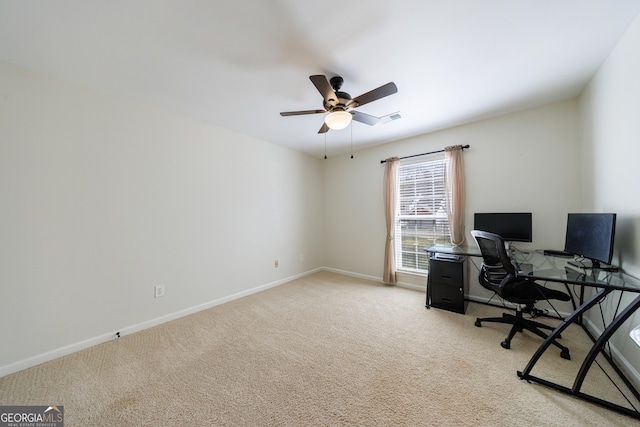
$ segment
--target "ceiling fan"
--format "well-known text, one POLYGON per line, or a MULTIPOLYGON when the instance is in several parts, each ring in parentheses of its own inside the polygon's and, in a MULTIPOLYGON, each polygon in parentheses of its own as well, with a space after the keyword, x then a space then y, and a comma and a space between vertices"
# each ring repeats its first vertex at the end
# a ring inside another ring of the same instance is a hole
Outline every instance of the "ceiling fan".
POLYGON ((370 91, 352 99, 348 93, 339 91, 343 83, 343 78, 339 76, 332 77, 329 81, 325 75, 312 75, 309 78, 323 97, 324 101, 323 103, 324 109, 283 112, 280 113, 281 116, 291 116, 324 113, 328 113, 322 126, 318 132, 319 134, 328 132, 331 129, 337 130, 346 128, 353 120, 370 125, 375 125, 381 118, 351 110, 368 103, 396 93, 397 89, 395 83, 391 82, 370 91))

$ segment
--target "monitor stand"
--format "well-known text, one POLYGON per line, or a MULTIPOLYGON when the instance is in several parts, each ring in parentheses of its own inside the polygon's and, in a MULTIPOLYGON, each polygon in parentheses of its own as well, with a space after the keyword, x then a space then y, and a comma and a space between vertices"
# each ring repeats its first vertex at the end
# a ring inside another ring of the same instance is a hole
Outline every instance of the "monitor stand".
POLYGON ((608 272, 617 272, 619 267, 615 266, 606 264, 602 264, 598 262, 587 259, 584 259, 579 261, 577 260, 569 261, 568 264, 586 270, 598 270, 608 272))

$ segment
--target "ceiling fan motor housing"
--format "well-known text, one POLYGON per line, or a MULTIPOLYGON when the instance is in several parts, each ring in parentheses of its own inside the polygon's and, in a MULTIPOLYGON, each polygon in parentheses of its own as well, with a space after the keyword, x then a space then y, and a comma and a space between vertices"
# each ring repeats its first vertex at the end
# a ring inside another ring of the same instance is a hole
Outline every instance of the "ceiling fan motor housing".
POLYGON ((350 94, 345 92, 341 92, 340 89, 344 81, 342 77, 338 76, 335 76, 330 79, 330 84, 334 91, 337 99, 331 98, 325 99, 323 105, 326 110, 331 111, 336 110, 339 106, 341 110, 345 110, 350 107, 347 107, 347 103, 352 99, 350 94))
POLYGON ((339 76, 335 76, 330 79, 330 84, 334 91, 339 91, 344 81, 345 80, 341 77, 339 76))

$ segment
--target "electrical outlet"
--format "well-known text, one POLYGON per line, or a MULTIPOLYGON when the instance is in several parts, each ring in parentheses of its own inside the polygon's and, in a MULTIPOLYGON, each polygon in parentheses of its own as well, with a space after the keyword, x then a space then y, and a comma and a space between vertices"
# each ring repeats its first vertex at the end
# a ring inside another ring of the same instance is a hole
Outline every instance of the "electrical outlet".
POLYGON ((164 297, 165 293, 165 287, 162 285, 156 285, 155 288, 155 298, 157 298, 164 297))
POLYGON ((279 262, 280 261, 276 260, 274 262, 274 268, 278 268, 279 266, 279 262))

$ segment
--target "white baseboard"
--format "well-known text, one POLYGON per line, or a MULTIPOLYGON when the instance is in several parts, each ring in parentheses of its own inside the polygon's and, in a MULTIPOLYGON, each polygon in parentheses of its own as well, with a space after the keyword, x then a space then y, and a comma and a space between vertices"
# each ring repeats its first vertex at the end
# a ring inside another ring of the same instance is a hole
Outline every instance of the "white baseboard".
POLYGON ((128 335, 186 316, 256 293, 263 291, 268 289, 314 273, 323 269, 318 268, 269 283, 208 302, 133 325, 128 326, 112 332, 100 335, 75 343, 62 347, 0 367, 0 378, 43 363, 98 345, 117 338, 116 332, 121 336, 128 335))
POLYGON ((0 378, 38 365, 76 352, 111 340, 115 337, 115 331, 114 333, 105 334, 98 336, 76 343, 62 347, 34 356, 0 367, 0 378))
POLYGON ((359 278, 365 280, 373 281, 374 282, 383 283, 382 278, 373 276, 366 275, 349 271, 334 268, 326 267, 322 267, 321 271, 322 270, 344 275, 347 276, 359 278))
MULTIPOLYGON (((381 277, 371 276, 333 268, 323 267, 321 270, 328 271, 347 276, 354 277, 379 283, 385 283, 381 277)), ((426 284, 424 285, 418 285, 406 282, 399 282, 394 285, 401 287, 418 291, 425 292, 426 288, 426 284)))

